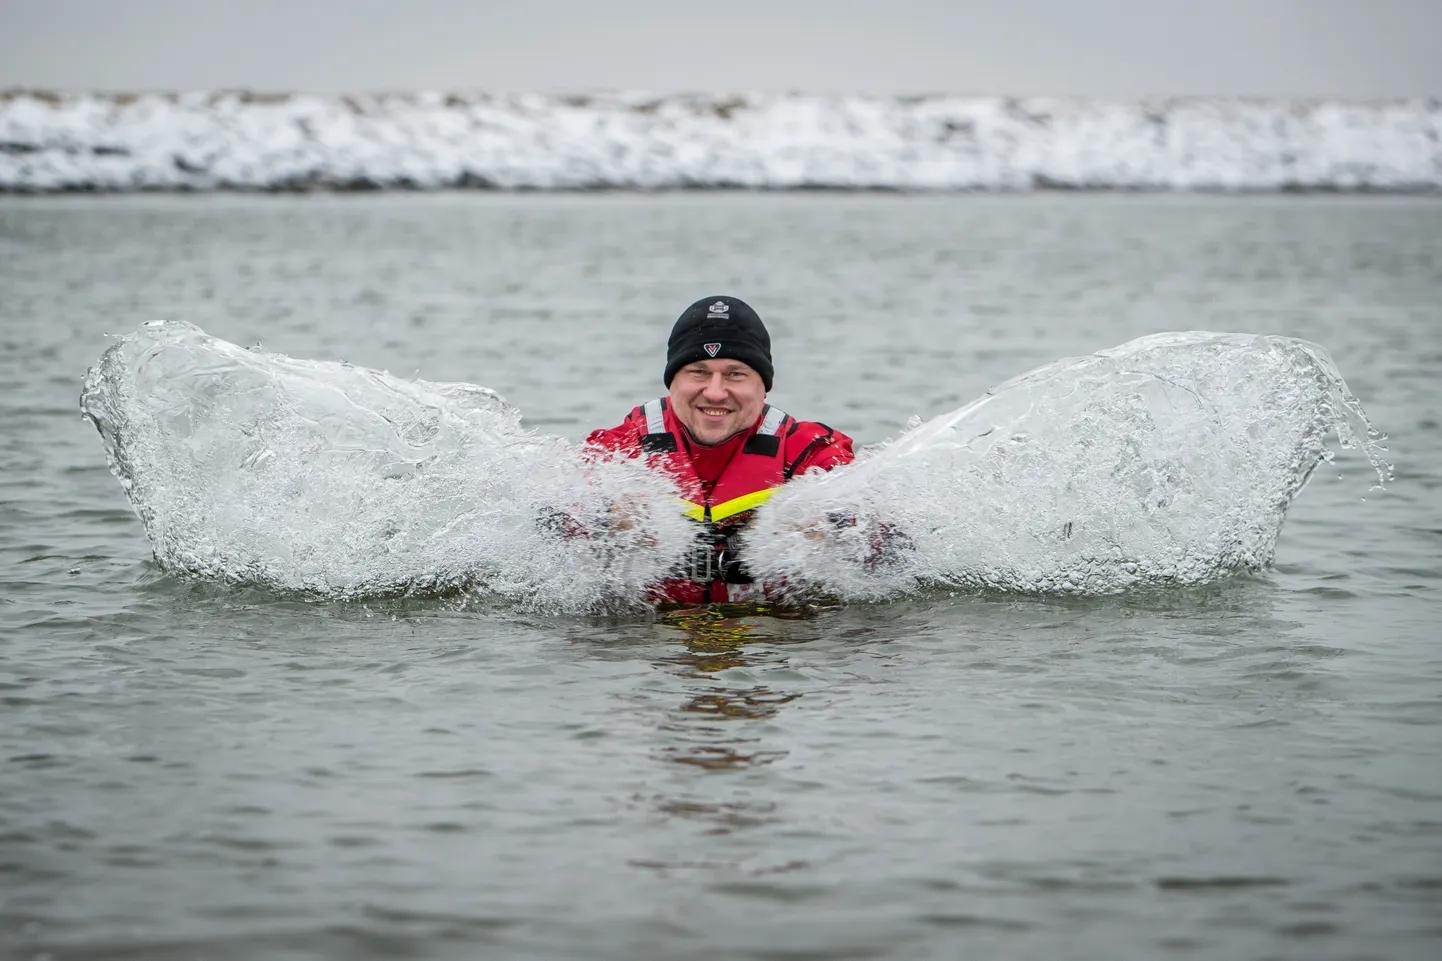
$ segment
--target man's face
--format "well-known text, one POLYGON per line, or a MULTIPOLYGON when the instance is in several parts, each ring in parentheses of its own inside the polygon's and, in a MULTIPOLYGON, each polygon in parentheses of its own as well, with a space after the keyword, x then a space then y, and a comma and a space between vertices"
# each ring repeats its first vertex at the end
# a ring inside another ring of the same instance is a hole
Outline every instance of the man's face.
POLYGON ((759 417, 764 406, 766 392, 761 376, 747 364, 730 358, 695 362, 680 368, 671 382, 669 395, 670 407, 695 441, 706 446, 713 446, 752 426, 759 417))

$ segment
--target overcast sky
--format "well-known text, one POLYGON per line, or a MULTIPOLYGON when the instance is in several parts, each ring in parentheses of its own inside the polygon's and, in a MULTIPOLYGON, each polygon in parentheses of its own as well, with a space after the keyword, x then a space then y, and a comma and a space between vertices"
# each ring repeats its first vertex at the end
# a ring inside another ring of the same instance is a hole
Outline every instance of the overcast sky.
POLYGON ((602 89, 677 91, 939 92, 1103 96, 1228 95, 1377 97, 1442 93, 1442 0, 908 0, 608 0, 408 0, 0 0, 0 87, 133 90, 231 87, 322 92, 392 90, 580 91, 602 89))

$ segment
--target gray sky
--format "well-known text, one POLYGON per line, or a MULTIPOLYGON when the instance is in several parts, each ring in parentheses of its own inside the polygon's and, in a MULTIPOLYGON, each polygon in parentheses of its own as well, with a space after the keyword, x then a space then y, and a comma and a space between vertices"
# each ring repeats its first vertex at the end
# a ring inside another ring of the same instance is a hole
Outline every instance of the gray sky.
POLYGON ((132 90, 230 87, 321 92, 391 90, 578 91, 600 89, 675 91, 941 92, 1102 96, 1227 95, 1376 97, 1442 93, 1442 0, 912 0, 713 0, 701 3, 684 0, 408 0, 0 0, 0 87, 132 90))

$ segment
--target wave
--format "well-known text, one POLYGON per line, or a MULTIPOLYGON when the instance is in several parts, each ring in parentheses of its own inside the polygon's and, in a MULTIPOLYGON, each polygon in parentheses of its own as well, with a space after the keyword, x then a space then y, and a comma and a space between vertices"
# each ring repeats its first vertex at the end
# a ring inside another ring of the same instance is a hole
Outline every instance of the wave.
POLYGON ((183 322, 152 321, 114 345, 87 374, 80 407, 100 432, 111 468, 143 523, 158 564, 168 572, 211 580, 336 597, 447 593, 475 589, 556 609, 591 609, 619 599, 636 601, 691 543, 691 523, 672 511, 659 512, 635 529, 609 531, 606 514, 616 502, 669 503, 674 486, 632 461, 591 465, 577 447, 521 427, 519 413, 493 391, 472 385, 405 380, 345 363, 301 360, 227 343, 183 322), (596 536, 562 536, 561 523, 599 532, 596 536))
POLYGON ((0 192, 495 188, 540 190, 742 188, 746 189, 1321 191, 1433 192, 1442 189, 1442 100, 1434 98, 1366 102, 1189 98, 1149 101, 940 96, 900 97, 773 95, 382 95, 329 97, 221 92, 122 94, 14 91, 0 95, 0 192))
POLYGON ((848 471, 799 478, 774 497, 751 531, 746 545, 762 578, 856 599, 889 597, 927 585, 1022 592, 1101 595, 1154 586, 1196 585, 1270 566, 1289 505, 1321 463, 1335 458, 1327 443, 1363 451, 1382 486, 1393 475, 1378 434, 1323 347, 1290 337, 1169 331, 1085 357, 1060 360, 1007 382, 958 410, 916 426, 895 441, 870 451, 848 471), (827 550, 817 550, 803 532, 819 515, 857 519, 833 532, 827 550))
MULTIPOLYGON (((227 343, 183 322, 153 321, 113 345, 87 374, 80 407, 99 430, 111 467, 141 519, 160 566, 182 576, 332 597, 471 592, 557 612, 635 606, 691 546, 694 529, 675 507, 675 486, 632 460, 597 460, 575 445, 521 427, 518 411, 485 387, 407 380, 342 363, 301 360, 227 343), (608 523, 617 504, 637 521, 629 526, 608 523)), ((1104 594, 1155 585, 1196 584, 1268 566, 1289 505, 1318 464, 1335 456, 1327 443, 1363 450, 1382 482, 1390 476, 1378 435, 1322 347, 1291 338, 1195 332, 1153 335, 1089 357, 1059 361, 1000 386, 968 406, 916 426, 843 468, 794 480, 760 509, 744 546, 752 572, 795 598, 884 599, 944 586, 1039 593, 1104 594)))

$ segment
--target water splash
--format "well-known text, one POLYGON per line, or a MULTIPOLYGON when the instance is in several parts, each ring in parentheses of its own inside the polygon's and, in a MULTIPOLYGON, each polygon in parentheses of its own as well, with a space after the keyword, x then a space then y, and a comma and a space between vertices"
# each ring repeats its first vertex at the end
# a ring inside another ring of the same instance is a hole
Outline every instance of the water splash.
POLYGON ((1341 448, 1361 448, 1383 484, 1392 476, 1378 435, 1323 347, 1285 337, 1188 332, 1151 335, 1085 358, 1058 361, 1005 383, 957 411, 911 428, 897 440, 869 452, 846 472, 803 477, 772 499, 747 541, 761 575, 801 591, 822 591, 853 599, 885 597, 931 585, 1027 592, 1106 594, 1149 585, 1196 584, 1269 566, 1288 506, 1320 462, 1334 457, 1326 442, 1333 435, 1341 448), (830 549, 815 549, 816 518, 846 518, 826 534, 830 549))
MULTIPOLYGON (((161 567, 182 575, 332 596, 480 591, 551 611, 637 604, 691 544, 692 526, 673 508, 674 486, 631 460, 592 462, 578 446, 522 428, 517 411, 485 387, 406 380, 346 364, 297 360, 220 341, 185 323, 155 321, 122 339, 88 373, 80 406, 101 433, 112 469, 140 516, 161 567), (638 521, 626 530, 607 522, 618 503, 638 521)), ((799 478, 759 511, 745 548, 754 573, 794 594, 875 600, 937 585, 1029 592, 1109 593, 1152 584, 1193 584, 1269 565, 1288 505, 1319 463, 1334 456, 1326 440, 1363 450, 1383 482, 1391 475, 1377 435, 1322 347, 1289 338, 1205 333, 1150 336, 1089 357, 1057 362, 1004 384, 970 405, 917 426, 837 472, 799 478)))
POLYGON ((693 536, 688 522, 670 510, 651 512, 649 504, 670 504, 674 487, 631 461, 589 465, 578 448, 521 427, 519 413, 494 392, 477 386, 410 381, 342 363, 305 361, 229 344, 183 322, 153 321, 120 340, 87 375, 80 407, 101 433, 111 467, 145 526, 159 565, 176 574, 336 596, 483 590, 549 609, 584 609, 640 599, 644 586, 660 577, 693 536), (613 532, 606 512, 624 500, 646 523, 613 532))

